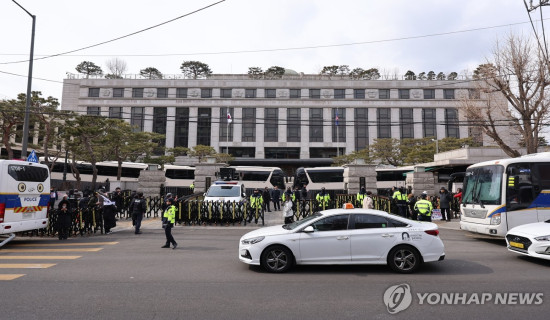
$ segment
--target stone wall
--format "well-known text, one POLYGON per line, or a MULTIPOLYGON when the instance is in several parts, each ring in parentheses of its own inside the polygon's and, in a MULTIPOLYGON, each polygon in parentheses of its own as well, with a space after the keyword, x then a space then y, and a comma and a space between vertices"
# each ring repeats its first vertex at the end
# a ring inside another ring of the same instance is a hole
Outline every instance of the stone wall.
POLYGON ((144 196, 147 197, 152 196, 150 197, 160 196, 160 188, 161 184, 165 184, 166 179, 164 170, 142 170, 140 174, 138 183, 137 192, 143 192, 144 196))
POLYGON ((210 186, 213 182, 217 180, 216 173, 222 168, 228 165, 224 163, 197 163, 195 169, 195 187, 194 191, 202 193, 207 191, 210 186))
POLYGON ((365 179, 365 186, 367 191, 370 191, 376 194, 377 190, 375 165, 357 164, 349 164, 344 166, 344 185, 347 186, 348 194, 357 194, 360 190, 360 181, 363 176, 365 179))
POLYGON ((432 172, 424 172, 422 167, 418 173, 416 167, 414 172, 407 173, 406 181, 406 185, 412 187, 412 192, 415 196, 419 196, 423 191, 427 191, 428 195, 433 196, 440 190, 436 190, 434 175, 432 172))

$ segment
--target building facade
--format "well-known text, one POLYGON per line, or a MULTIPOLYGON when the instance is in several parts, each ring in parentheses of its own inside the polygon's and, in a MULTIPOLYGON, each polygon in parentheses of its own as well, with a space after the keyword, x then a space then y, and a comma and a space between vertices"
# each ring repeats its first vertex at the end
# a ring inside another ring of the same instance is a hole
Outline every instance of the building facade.
POLYGON ((313 75, 286 74, 279 79, 255 79, 245 74, 213 75, 206 79, 79 79, 75 75, 64 80, 62 109, 84 114, 125 119, 139 130, 166 134, 165 147, 192 147, 196 145, 210 145, 218 152, 229 153, 238 160, 248 160, 258 164, 274 164, 287 161, 303 165, 328 164, 331 157, 362 150, 379 138, 430 138, 437 140, 447 137, 465 138, 471 136, 483 145, 491 145, 491 141, 481 135, 481 129, 469 125, 461 106, 460 99, 466 97, 479 99, 481 106, 483 97, 475 96, 473 83, 468 81, 431 80, 353 80, 348 78, 313 75))

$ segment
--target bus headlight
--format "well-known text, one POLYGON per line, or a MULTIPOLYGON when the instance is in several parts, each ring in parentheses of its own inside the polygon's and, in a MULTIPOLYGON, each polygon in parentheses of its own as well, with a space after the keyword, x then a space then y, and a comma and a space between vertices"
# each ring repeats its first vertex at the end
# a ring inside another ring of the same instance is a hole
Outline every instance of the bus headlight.
POLYGON ((501 215, 499 212, 498 214, 494 214, 491 218, 490 223, 492 225, 499 225, 501 222, 501 215))

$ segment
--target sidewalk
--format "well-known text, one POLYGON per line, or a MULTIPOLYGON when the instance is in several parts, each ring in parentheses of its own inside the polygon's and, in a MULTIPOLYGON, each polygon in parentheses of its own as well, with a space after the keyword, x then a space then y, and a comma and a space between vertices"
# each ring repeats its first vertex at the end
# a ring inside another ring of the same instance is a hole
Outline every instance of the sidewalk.
POLYGON ((433 222, 438 225, 438 228, 441 229, 460 230, 460 219, 453 219, 449 222, 442 220, 435 220, 431 222, 433 222))

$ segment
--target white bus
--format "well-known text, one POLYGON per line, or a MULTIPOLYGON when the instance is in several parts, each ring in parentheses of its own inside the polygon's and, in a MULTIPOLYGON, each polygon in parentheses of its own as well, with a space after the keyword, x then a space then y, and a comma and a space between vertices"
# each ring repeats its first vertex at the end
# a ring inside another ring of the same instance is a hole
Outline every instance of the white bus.
POLYGON ((462 229, 475 233, 500 237, 504 237, 509 229, 519 225, 541 221, 550 220, 550 152, 522 156, 518 158, 504 159, 484 162, 472 165, 467 168, 464 179, 464 189, 461 210, 462 216, 460 224, 462 229))
POLYGON ((11 234, 11 237, 0 243, 0 246, 13 239, 15 232, 19 232, 33 230, 47 227, 47 212, 50 195, 50 175, 47 166, 41 164, 23 161, 13 160, 0 160, 0 235, 11 234))
POLYGON ((234 168, 236 173, 239 177, 239 181, 243 183, 248 189, 256 189, 254 188, 263 189, 266 187, 270 189, 276 186, 283 191, 285 188, 285 174, 280 168, 276 167, 266 167, 244 166, 230 166, 230 168, 234 168))
POLYGON ((188 187, 194 182, 195 178, 195 167, 188 166, 172 165, 164 165, 164 169, 166 178, 165 187, 188 187))
MULTIPOLYGON (((103 161, 97 163, 96 167, 98 171, 97 178, 98 183, 106 181, 108 179, 111 181, 115 181, 117 176, 118 166, 118 162, 114 161, 103 161)), ((147 169, 148 165, 143 163, 123 162, 122 165, 121 181, 138 181, 139 176, 141 171, 147 169)), ((80 174, 81 181, 85 181, 89 182, 92 181, 93 175, 92 163, 80 161, 76 161, 76 167, 80 174)), ((64 157, 56 160, 51 173, 51 179, 62 180, 65 168, 64 157)), ((66 181, 76 181, 71 171, 71 167, 70 163, 67 163, 66 181)), ((44 157, 40 157, 40 162, 45 164, 44 157)))

